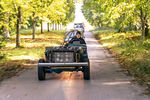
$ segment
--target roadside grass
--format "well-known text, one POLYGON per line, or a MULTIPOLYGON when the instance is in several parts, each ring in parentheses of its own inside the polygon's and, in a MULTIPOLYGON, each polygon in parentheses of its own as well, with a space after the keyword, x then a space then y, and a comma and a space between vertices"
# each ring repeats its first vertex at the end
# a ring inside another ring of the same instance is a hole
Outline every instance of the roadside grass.
POLYGON ((119 60, 120 64, 124 66, 125 68, 129 73, 129 74, 133 75, 136 79, 141 85, 148 86, 150 90, 150 39, 142 40, 141 41, 140 32, 136 32, 132 31, 124 33, 125 32, 120 33, 116 33, 118 32, 114 30, 104 30, 98 29, 100 30, 95 30, 91 31, 96 35, 96 37, 99 41, 104 47, 105 48, 109 50, 112 54, 116 55, 116 58, 119 60))
POLYGON ((10 38, 6 40, 6 42, 5 47, 1 48, 1 53, 5 54, 5 58, 1 59, 0 62, 0 81, 6 78, 10 77, 14 75, 18 72, 22 70, 30 67, 33 66, 37 65, 38 59, 44 57, 45 47, 48 46, 52 47, 53 46, 58 46, 63 42, 63 38, 65 31, 53 31, 41 34, 40 33, 36 33, 36 37, 33 41, 32 37, 32 33, 27 33, 31 31, 29 30, 23 30, 20 37, 21 37, 21 48, 15 48, 15 36, 13 36, 10 38))
MULTIPOLYGON (((67 30, 50 30, 49 32, 45 29, 43 29, 43 33, 63 33, 67 30)), ((33 30, 31 29, 21 29, 21 32, 19 33, 24 34, 32 34, 33 30)), ((35 33, 37 34, 41 34, 41 30, 38 29, 37 28, 35 33)))

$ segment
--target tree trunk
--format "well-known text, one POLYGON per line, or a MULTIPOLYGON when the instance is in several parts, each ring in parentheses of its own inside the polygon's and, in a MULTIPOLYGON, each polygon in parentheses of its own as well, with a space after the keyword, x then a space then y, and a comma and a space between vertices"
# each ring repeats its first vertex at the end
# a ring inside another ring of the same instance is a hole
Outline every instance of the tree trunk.
POLYGON ((57 30, 59 30, 59 24, 57 24, 57 30))
POLYGON ((35 35, 36 27, 36 22, 35 13, 33 11, 33 32, 32 36, 33 34, 32 39, 35 39, 35 35))
POLYGON ((18 7, 18 11, 17 20, 17 28, 16 41, 16 47, 20 47, 20 32, 21 20, 21 7, 18 7))
POLYGON ((3 30, 4 32, 4 36, 5 38, 9 38, 10 36, 9 32, 8 27, 5 26, 3 30))
POLYGON ((61 30, 60 27, 60 23, 59 26, 59 30, 61 30))
POLYGON ((53 30, 55 30, 55 23, 53 23, 53 30))
POLYGON ((5 38, 9 38, 10 37, 9 28, 8 30, 9 22, 9 14, 7 12, 5 19, 6 20, 4 20, 7 25, 6 27, 5 25, 3 29, 4 35, 5 38))
POLYGON ((49 32, 51 29, 51 23, 49 23, 49 32))
POLYGON ((102 26, 101 22, 100 24, 99 22, 98 27, 101 28, 102 26))
POLYGON ((51 22, 50 26, 50 30, 53 30, 53 24, 51 22))
POLYGON ((43 21, 41 19, 41 33, 43 33, 43 21))
POLYGON ((57 30, 57 24, 55 24, 55 30, 57 30))
POLYGON ((134 26, 134 27, 135 32, 136 31, 138 30, 137 25, 134 26))
POLYGON ((145 37, 149 37, 149 26, 146 22, 145 27, 146 25, 145 30, 145 37))
POLYGON ((62 30, 62 24, 60 24, 60 30, 62 30))
POLYGON ((132 24, 133 23, 129 22, 129 30, 132 31, 132 24))
POLYGON ((54 30, 54 21, 52 24, 52 30, 54 30))
POLYGON ((50 24, 48 22, 47 25, 48 33, 50 30, 50 24))
POLYGON ((60 30, 60 26, 59 28, 60 24, 58 24, 58 30, 60 30))
POLYGON ((144 15, 142 7, 140 10, 141 16, 140 15, 141 19, 142 27, 142 31, 141 38, 144 39, 145 39, 145 24, 144 15))

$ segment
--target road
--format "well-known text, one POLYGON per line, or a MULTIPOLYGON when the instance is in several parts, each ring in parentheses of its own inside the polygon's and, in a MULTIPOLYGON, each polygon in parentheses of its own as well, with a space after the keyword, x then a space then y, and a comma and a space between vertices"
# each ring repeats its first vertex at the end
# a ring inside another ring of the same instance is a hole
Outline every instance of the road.
POLYGON ((126 75, 123 70, 112 55, 107 52, 98 42, 90 32, 86 32, 86 40, 88 48, 88 54, 90 59, 91 67, 91 80, 87 81, 83 80, 83 76, 81 72, 64 72, 60 74, 56 74, 54 73, 46 75, 47 79, 48 80, 42 81, 38 81, 37 76, 37 67, 33 67, 30 69, 26 71, 24 71, 18 74, 18 75, 4 81, 0 84, 0 100, 150 100, 150 98, 141 94, 144 92, 144 88, 143 88, 138 85, 131 82, 133 78, 129 76, 126 75))

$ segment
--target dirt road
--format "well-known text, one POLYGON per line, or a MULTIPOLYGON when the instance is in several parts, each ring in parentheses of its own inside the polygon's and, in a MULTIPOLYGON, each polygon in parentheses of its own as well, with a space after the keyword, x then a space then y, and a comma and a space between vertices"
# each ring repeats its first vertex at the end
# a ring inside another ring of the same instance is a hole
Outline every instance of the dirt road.
POLYGON ((91 65, 91 80, 87 81, 83 80, 83 77, 81 72, 66 72, 59 74, 52 73, 47 75, 47 80, 43 81, 38 81, 37 76, 37 68, 34 67, 29 70, 25 71, 21 73, 17 76, 11 78, 4 81, 0 84, 0 100, 150 100, 150 98, 146 96, 142 95, 144 89, 141 87, 137 85, 131 83, 132 77, 126 76, 122 70, 123 70, 111 55, 105 50, 103 48, 94 37, 90 32, 86 32, 86 40, 88 48, 88 54, 90 59, 91 65))

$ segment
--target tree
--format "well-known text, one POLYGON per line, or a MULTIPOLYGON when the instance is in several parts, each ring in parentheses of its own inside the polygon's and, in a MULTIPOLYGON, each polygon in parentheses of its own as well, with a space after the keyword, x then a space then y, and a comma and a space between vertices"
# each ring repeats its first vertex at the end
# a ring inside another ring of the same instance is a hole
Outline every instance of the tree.
POLYGON ((21 12, 21 7, 19 5, 18 9, 17 20, 17 26, 16 24, 17 28, 16 41, 16 47, 20 47, 20 33, 21 21, 21 15, 22 17, 21 12))
POLYGON ((33 32, 33 37, 31 38, 35 39, 36 24, 39 23, 41 23, 41 33, 43 33, 43 28, 42 23, 43 21, 48 23, 48 25, 54 22, 56 24, 63 24, 65 25, 71 21, 73 21, 74 13, 74 5, 73 0, 20 0, 1 0, 0 3, 0 32, 6 36, 9 36, 9 34, 16 33, 16 47, 20 47, 21 43, 20 42, 20 30, 21 26, 27 26, 25 25, 32 26, 33 32), (31 20, 32 18, 32 23, 30 22, 31 20), (31 24, 33 25, 28 25, 31 24))
POLYGON ((130 30, 136 29, 131 27, 136 27, 137 23, 141 25, 141 36, 143 39, 149 35, 148 32, 148 24, 150 17, 150 4, 148 1, 148 0, 112 0, 84 0, 83 3, 83 10, 82 10, 87 20, 93 25, 98 26, 100 22, 101 24, 104 23, 105 23, 105 25, 114 27, 119 30, 117 31, 119 32, 124 31, 128 28, 130 30), (99 16, 102 14, 103 14, 103 16, 99 16))
POLYGON ((9 30, 9 10, 11 9, 5 9, 9 6, 8 5, 4 3, 7 1, 3 0, 5 1, 0 1, 0 25, 1 33, 3 33, 3 35, 5 38, 9 38, 10 37, 9 30))

